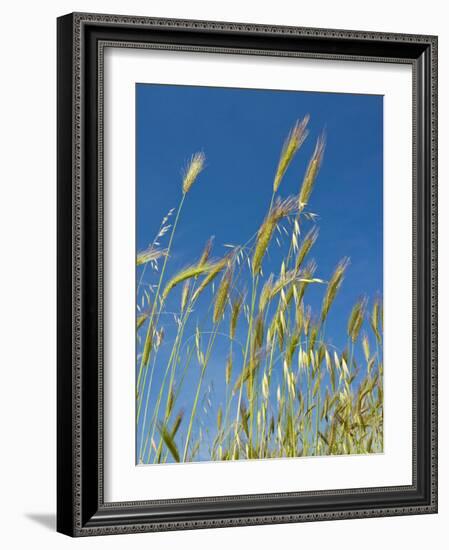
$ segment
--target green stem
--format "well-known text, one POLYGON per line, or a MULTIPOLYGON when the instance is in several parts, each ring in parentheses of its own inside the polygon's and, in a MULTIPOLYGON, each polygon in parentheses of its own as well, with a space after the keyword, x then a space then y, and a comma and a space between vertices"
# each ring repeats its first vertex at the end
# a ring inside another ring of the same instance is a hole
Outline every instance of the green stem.
MULTIPOLYGON (((251 453, 251 458, 253 453, 253 425, 256 420, 254 417, 254 407, 255 389, 257 377, 256 374, 255 369, 251 368, 249 375, 250 400, 249 405, 249 419, 250 423, 249 428, 249 449, 251 453)), ((252 303, 251 317, 254 317, 255 301, 257 294, 258 280, 260 276, 256 275, 254 283, 254 299, 252 303)), ((253 339, 254 341, 255 336, 254 334, 253 339)), ((251 329, 250 335, 252 331, 251 329)))
POLYGON ((207 352, 201 372, 194 401, 190 418, 184 451, 183 455, 182 462, 186 462, 187 453, 191 435, 192 431, 193 423, 195 416, 202 384, 209 360, 211 351, 217 333, 218 332, 214 331, 209 340, 207 352))
MULTIPOLYGON (((242 376, 246 365, 247 359, 251 336, 252 330, 253 318, 255 303, 255 291, 254 293, 255 281, 254 276, 252 276, 252 289, 251 308, 248 326, 248 329, 242 368, 242 376)), ((237 438, 241 405, 243 388, 244 383, 242 378, 242 382, 240 386, 237 407, 236 419, 235 423, 234 444, 233 457, 235 454, 235 447, 237 438)))
MULTIPOLYGON (((146 425, 147 421, 148 411, 148 407, 150 399, 153 377, 156 365, 157 351, 153 359, 153 363, 149 383, 145 393, 146 393, 145 399, 144 418, 141 435, 141 439, 139 449, 139 459, 140 461, 145 453, 144 451, 142 455, 142 447, 144 443, 144 438, 146 425)), ((138 418, 137 423, 138 425, 141 409, 142 400, 140 401, 137 413, 138 418)), ((148 369, 147 370, 144 377, 143 391, 145 391, 146 376, 148 369)))
MULTIPOLYGON (((157 321, 153 328, 153 321, 159 297, 160 291, 164 277, 166 267, 170 253, 173 240, 180 215, 184 202, 186 194, 183 193, 177 212, 171 233, 167 249, 157 287, 150 316, 149 317, 149 322, 145 342, 151 335, 151 331, 156 329, 157 321)), ((137 382, 137 388, 139 391, 141 377, 144 366, 144 357, 142 354, 141 364, 140 364, 137 382)))
MULTIPOLYGON (((166 403, 163 424, 163 426, 167 426, 171 414, 171 410, 169 410, 170 400, 170 395, 172 391, 175 377, 176 367, 178 362, 179 352, 187 320, 190 315, 192 303, 189 305, 185 312, 181 322, 181 325, 177 333, 171 352, 167 366, 167 372, 171 370, 169 385, 167 393, 166 403)), ((160 457, 163 445, 163 439, 161 438, 159 443, 157 456, 160 457)), ((171 408, 174 409, 174 401, 171 408)), ((163 391, 164 387, 161 387, 161 391, 163 391)))
POLYGON ((315 440, 315 456, 318 456, 319 433, 319 429, 320 409, 320 404, 321 390, 319 387, 317 397, 316 419, 315 440))

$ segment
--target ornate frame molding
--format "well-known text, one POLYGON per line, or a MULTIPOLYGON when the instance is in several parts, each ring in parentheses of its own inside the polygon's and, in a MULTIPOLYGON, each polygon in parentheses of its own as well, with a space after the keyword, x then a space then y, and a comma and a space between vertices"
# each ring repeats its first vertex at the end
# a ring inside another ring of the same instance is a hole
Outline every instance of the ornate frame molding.
POLYGON ((276 26, 77 13, 62 17, 58 22, 58 384, 58 530, 73 536, 81 536, 181 529, 189 529, 429 513, 437 512, 437 38, 433 36, 276 26), (425 404, 414 402, 414 482, 412 486, 322 492, 255 495, 265 501, 290 497, 339 497, 376 495, 380 491, 399 496, 395 502, 363 504, 330 511, 320 510, 318 506, 290 513, 253 513, 240 511, 238 504, 254 500, 254 495, 216 498, 114 503, 104 503, 102 472, 102 366, 102 292, 103 194, 102 149, 103 54, 104 46, 148 48, 215 52, 231 54, 290 56, 413 64, 414 124, 413 184, 414 188, 413 253, 414 291, 413 317, 414 349, 414 401, 418 400, 417 388, 419 355, 425 357, 426 363, 420 365, 420 375, 425 377, 428 408, 423 412, 415 409, 425 404), (191 519, 155 520, 150 511, 151 506, 163 505, 184 506, 184 516, 192 504, 215 503, 236 504, 234 517, 201 517, 192 513, 191 519), (96 369, 94 376, 86 372, 86 325, 93 320, 85 317, 86 294, 91 300, 94 292, 97 302, 98 323, 96 369), (134 30, 173 32, 172 43, 120 39, 122 33, 134 30), (87 465, 86 453, 91 451, 95 433, 87 433, 82 419, 86 407, 97 413, 96 440, 96 459, 87 465), (93 122, 96 139, 89 137, 84 111, 87 101, 96 102, 97 120, 93 122), (93 173, 96 180, 96 213, 86 216, 87 182, 93 179, 93 173), (93 251, 87 250, 84 234, 93 230, 96 238, 96 279, 88 269, 92 264, 93 251), (198 41, 207 41, 200 45, 176 44, 176 31, 189 34, 198 41), (222 37, 239 42, 237 46, 207 44, 210 34, 217 42, 222 37), (274 44, 276 48, 241 47, 240 42, 252 39, 261 44, 274 44), (91 30, 105 30, 114 37, 88 39, 87 34, 91 30), (292 50, 290 39, 299 40, 310 49, 292 50), (425 469, 422 459, 417 460, 418 445, 425 445, 425 469), (325 49, 337 40, 341 53, 331 53, 325 49), (95 489, 86 490, 86 481, 95 483, 95 489), (418 310, 425 317, 424 322, 418 321, 418 310), (407 505, 406 493, 415 494, 407 505), (96 94, 95 99, 88 99, 89 92, 96 94), (72 134, 67 136, 68 124, 72 134))

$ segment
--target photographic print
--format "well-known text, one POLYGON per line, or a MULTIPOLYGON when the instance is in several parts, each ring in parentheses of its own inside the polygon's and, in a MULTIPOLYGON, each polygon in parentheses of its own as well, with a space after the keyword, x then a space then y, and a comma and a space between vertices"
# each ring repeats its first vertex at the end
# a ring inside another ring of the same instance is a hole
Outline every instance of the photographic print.
POLYGON ((380 453, 383 449, 382 277, 383 103, 382 96, 287 91, 136 84, 137 199, 136 316, 136 464, 279 458, 351 454, 380 453))
POLYGON ((437 480, 437 36, 99 14, 75 13, 58 17, 58 321, 57 530, 72 537, 435 513, 438 509, 437 480))

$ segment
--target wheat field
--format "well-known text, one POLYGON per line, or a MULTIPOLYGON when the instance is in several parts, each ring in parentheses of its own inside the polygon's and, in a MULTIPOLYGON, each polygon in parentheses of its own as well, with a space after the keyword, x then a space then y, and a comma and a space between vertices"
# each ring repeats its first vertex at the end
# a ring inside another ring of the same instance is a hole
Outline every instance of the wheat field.
POLYGON ((314 193, 319 192, 319 176, 326 149, 325 133, 315 136, 315 147, 304 174, 298 175, 299 185, 296 195, 281 196, 283 179, 306 138, 310 139, 307 116, 294 124, 282 147, 272 181, 272 193, 265 215, 246 242, 226 246, 224 254, 216 255, 214 238, 207 239, 201 254, 174 274, 168 268, 177 247, 177 232, 183 222, 183 208, 193 186, 207 185, 206 155, 202 152, 195 153, 187 164, 179 183, 179 204, 167 213, 150 245, 137 254, 136 461, 140 464, 251 459, 377 453, 383 451, 383 419, 382 296, 361 296, 347 313, 345 346, 337 347, 325 329, 335 301, 351 268, 350 259, 343 256, 327 279, 320 275, 319 258, 314 258, 314 246, 319 238, 319 217, 312 210, 314 193), (321 308, 312 308, 307 298, 312 290, 320 293, 321 308), (279 251, 281 260, 274 270, 267 260, 273 247, 279 251), (207 378, 217 381, 213 389, 206 383, 207 378))

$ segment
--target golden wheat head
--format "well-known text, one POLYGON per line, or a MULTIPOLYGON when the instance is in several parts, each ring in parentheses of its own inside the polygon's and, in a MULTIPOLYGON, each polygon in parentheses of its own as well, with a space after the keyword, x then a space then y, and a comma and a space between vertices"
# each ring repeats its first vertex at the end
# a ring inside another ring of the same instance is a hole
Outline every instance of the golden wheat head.
POLYGON ((207 262, 209 258, 211 253, 214 240, 214 236, 211 236, 207 241, 205 245, 205 247, 202 253, 201 257, 199 261, 199 265, 203 265, 207 262))
POLYGON ((278 165, 273 184, 273 191, 276 192, 287 169, 294 156, 304 141, 307 136, 308 132, 306 128, 309 120, 309 115, 306 115, 302 121, 298 120, 288 135, 283 145, 278 165))
POLYGON ((180 283, 192 278, 208 272, 214 268, 214 264, 210 263, 206 263, 202 265, 197 264, 185 268, 180 271, 175 275, 168 281, 162 294, 162 300, 165 300, 172 289, 180 283))
POLYGON ((298 271, 301 267, 306 257, 315 243, 318 237, 319 232, 318 228, 314 227, 306 234, 303 240, 301 247, 298 252, 295 263, 295 270, 298 271))
POLYGON ((355 343, 358 338, 364 319, 367 303, 367 298, 363 297, 357 301, 352 310, 348 321, 348 325, 347 332, 353 343, 355 343))
POLYGON ((242 305, 243 301, 243 296, 239 295, 232 303, 231 313, 230 328, 230 338, 234 340, 238 320, 242 305))
POLYGON ((184 172, 183 177, 183 183, 182 185, 184 195, 189 191, 198 176, 204 168, 206 158, 203 152, 196 152, 192 157, 187 167, 184 172))
POLYGON ((136 259, 137 266, 143 265, 149 262, 152 262, 163 256, 167 255, 167 249, 159 249, 151 244, 147 249, 137 254, 137 261, 136 259))
POLYGON ((302 210, 307 204, 311 195, 318 172, 323 158, 325 146, 325 135, 323 132, 317 140, 314 152, 310 161, 300 190, 298 202, 299 202, 299 209, 302 210))
MULTIPOLYGON (((214 280, 219 274, 229 263, 229 257, 225 256, 224 258, 215 261, 209 262, 210 267, 207 271, 206 275, 201 283, 195 291, 192 296, 192 301, 195 301, 201 294, 214 280)), ((201 265, 206 265, 205 263, 201 265)))
POLYGON ((267 249, 274 231, 279 221, 292 213, 296 208, 295 202, 294 198, 290 197, 284 200, 277 199, 277 200, 269 212, 259 229, 257 236, 255 248, 252 260, 252 269, 253 275, 259 274, 263 258, 267 249))
POLYGON ((232 275, 231 270, 227 269, 223 276, 217 291, 214 307, 213 316, 213 322, 216 323, 220 320, 223 315, 225 308, 229 295, 229 291, 231 283, 232 275))
POLYGON ((324 298, 322 307, 321 316, 323 322, 326 318, 331 306, 339 290, 344 277, 344 274, 349 264, 349 259, 345 258, 338 264, 328 284, 324 298))

